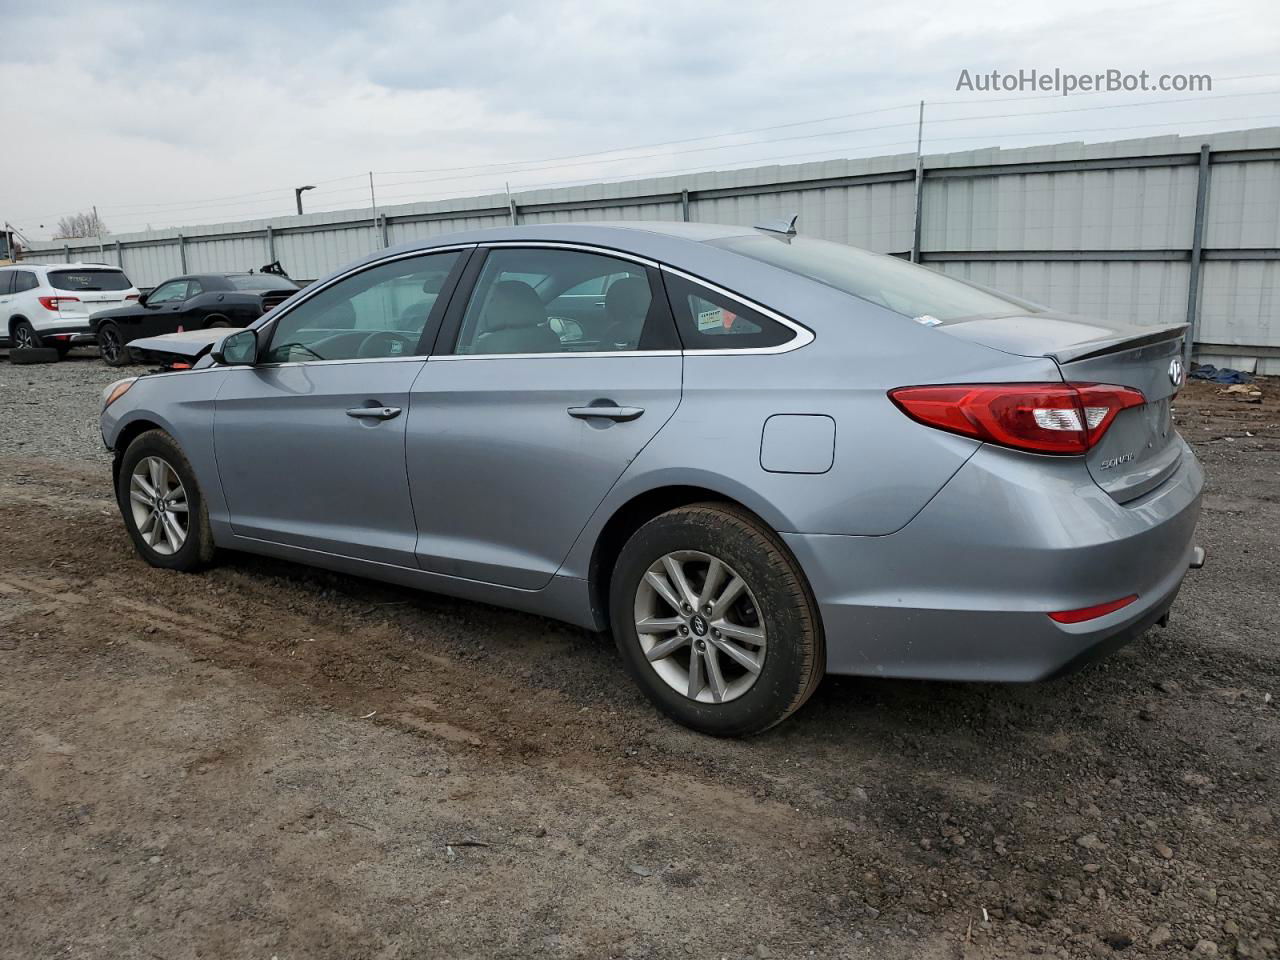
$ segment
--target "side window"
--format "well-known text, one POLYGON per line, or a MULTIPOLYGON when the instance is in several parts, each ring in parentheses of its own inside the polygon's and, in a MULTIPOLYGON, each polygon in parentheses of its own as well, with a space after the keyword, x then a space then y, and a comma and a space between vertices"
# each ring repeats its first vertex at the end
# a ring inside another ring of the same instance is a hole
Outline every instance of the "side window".
POLYGON ((186 295, 186 299, 192 298, 204 292, 203 285, 197 280, 189 280, 186 295))
POLYGON ((32 272, 26 271, 17 271, 15 274, 13 293, 19 293, 36 289, 39 285, 36 275, 32 272))
POLYGON ((147 299, 148 305, 186 301, 188 281, 184 280, 174 280, 163 284, 152 292, 147 299))
POLYGON ((266 362, 369 359, 420 355, 419 344, 429 319, 443 311, 445 303, 437 298, 447 289, 452 272, 461 261, 461 253, 453 251, 391 261, 372 267, 330 286, 285 314, 275 326, 266 362))
POLYGON ((665 280, 680 337, 686 351, 763 348, 782 345, 797 336, 795 331, 732 298, 668 272, 665 280))
POLYGON ((553 248, 497 248, 489 251, 464 314, 454 353, 468 355, 616 352, 672 348, 671 323, 663 298, 653 296, 653 282, 645 266, 607 255, 553 248))
POLYGON ((0 270, 0 296, 4 296, 9 295, 12 291, 13 280, 15 275, 15 271, 10 271, 0 270))

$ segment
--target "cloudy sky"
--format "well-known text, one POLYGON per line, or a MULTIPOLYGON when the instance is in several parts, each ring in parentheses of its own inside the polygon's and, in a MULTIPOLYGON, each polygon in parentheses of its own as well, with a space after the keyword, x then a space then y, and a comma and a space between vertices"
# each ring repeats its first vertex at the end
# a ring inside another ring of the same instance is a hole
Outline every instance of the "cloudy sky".
POLYGON ((368 171, 374 171, 380 205, 640 175, 912 151, 918 100, 926 100, 925 152, 1280 125, 1280 6, 1272 0, 1041 3, 976 0, 906 4, 745 0, 560 0, 433 2, 222 0, 218 3, 0 0, 0 215, 35 240, 48 237, 60 216, 96 206, 113 232, 284 215, 293 210, 293 186, 316 184, 305 198, 308 211, 368 206, 368 171), (956 91, 959 73, 1029 69, 1211 74, 1213 93, 1119 93, 1069 96, 956 91))

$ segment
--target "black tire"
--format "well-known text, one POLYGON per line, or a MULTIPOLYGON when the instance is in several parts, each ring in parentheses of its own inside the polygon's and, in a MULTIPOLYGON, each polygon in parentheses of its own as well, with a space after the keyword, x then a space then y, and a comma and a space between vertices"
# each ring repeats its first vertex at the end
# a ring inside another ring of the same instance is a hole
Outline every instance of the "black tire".
POLYGON ((19 349, 43 347, 43 341, 30 322, 24 319, 19 319, 12 325, 11 336, 11 342, 14 347, 19 349))
POLYGON ((787 718, 804 704, 817 687, 825 668, 825 643, 816 602, 796 561, 776 534, 750 512, 730 504, 700 503, 669 511, 644 524, 628 539, 615 563, 610 584, 610 613, 613 633, 624 662, 646 695, 659 709, 687 727, 716 736, 742 736, 762 732, 787 718), (756 601, 754 613, 768 640, 756 681, 735 699, 712 703, 691 699, 665 682, 647 659, 635 624, 636 596, 647 571, 665 555, 679 551, 694 551, 716 557, 741 576, 756 601))
POLYGON ((231 325, 224 317, 213 317, 205 325, 206 329, 225 328, 229 328, 231 325))
POLYGON ((130 443, 121 460, 116 489, 117 501, 127 530, 139 554, 151 565, 162 568, 190 572, 208 565, 214 558, 215 550, 205 503, 194 473, 187 459, 174 439, 163 430, 155 429, 142 433, 130 443), (171 553, 161 553, 149 543, 140 531, 130 501, 130 484, 134 468, 146 457, 154 457, 163 461, 175 472, 185 491, 188 517, 186 537, 180 548, 171 553))
POLYGON ((56 349, 47 347, 37 347, 35 348, 14 348, 10 350, 9 357, 10 363, 16 365, 50 363, 57 362, 60 358, 56 349))
POLYGON ((131 360, 123 334, 116 324, 109 322, 104 322, 98 329, 97 337, 100 356, 107 365, 115 367, 127 366, 131 360))

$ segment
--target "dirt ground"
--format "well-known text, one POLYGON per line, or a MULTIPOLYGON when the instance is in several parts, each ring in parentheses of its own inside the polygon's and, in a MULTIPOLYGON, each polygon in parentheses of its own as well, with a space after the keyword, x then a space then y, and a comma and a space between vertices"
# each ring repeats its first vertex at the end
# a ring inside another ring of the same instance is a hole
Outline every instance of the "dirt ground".
MULTIPOLYGON (((830 678, 794 719, 757 739, 725 743, 692 734, 657 716, 626 679, 609 640, 536 618, 239 555, 198 577, 152 570, 134 555, 116 513, 102 456, 46 459, 36 443, 0 448, 0 958, 176 958, 695 957, 1019 958, 1029 956, 1280 957, 1280 602, 1280 382, 1266 381, 1260 405, 1193 383, 1176 402, 1178 424, 1205 463, 1209 479, 1200 536, 1210 563, 1188 578, 1169 625, 1079 674, 1052 684, 1014 687, 830 678)), ((40 405, 5 401, 3 411, 40 433, 40 405)), ((92 416, 97 390, 84 390, 83 420, 92 416)))

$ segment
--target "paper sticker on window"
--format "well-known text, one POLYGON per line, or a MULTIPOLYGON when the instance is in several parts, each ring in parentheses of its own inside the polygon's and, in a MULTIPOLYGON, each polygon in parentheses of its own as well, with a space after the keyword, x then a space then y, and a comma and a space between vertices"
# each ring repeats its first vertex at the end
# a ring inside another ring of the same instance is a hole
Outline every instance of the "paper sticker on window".
POLYGON ((724 312, 721 308, 715 307, 711 309, 703 311, 697 314, 697 331, 703 332, 715 329, 722 329, 724 326, 724 312))

